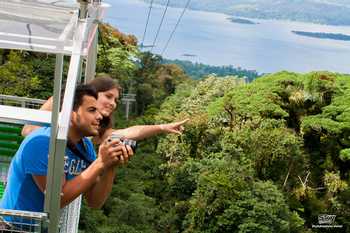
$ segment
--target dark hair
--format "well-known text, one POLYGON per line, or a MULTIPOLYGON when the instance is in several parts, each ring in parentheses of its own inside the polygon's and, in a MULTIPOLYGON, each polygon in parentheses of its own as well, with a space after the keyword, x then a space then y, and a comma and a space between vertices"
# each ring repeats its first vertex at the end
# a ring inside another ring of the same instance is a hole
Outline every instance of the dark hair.
POLYGON ((117 81, 118 80, 113 79, 110 75, 103 73, 96 75, 95 79, 92 80, 88 83, 91 85, 95 88, 97 92, 104 92, 115 88, 119 90, 117 91, 121 91, 121 88, 117 81))
MULTIPOLYGON (((115 88, 120 92, 121 92, 121 88, 117 81, 110 76, 110 75, 103 73, 96 75, 95 79, 92 80, 88 83, 95 88, 97 92, 103 92, 108 91, 115 88)), ((113 127, 113 117, 111 116, 103 116, 102 120, 100 122, 99 135, 102 136, 106 131, 108 129, 113 127)))
POLYGON ((85 96, 89 96, 94 97, 97 101, 98 97, 98 94, 96 90, 92 85, 88 84, 81 84, 83 85, 78 85, 76 88, 73 104, 73 111, 76 111, 82 104, 84 95, 85 96))

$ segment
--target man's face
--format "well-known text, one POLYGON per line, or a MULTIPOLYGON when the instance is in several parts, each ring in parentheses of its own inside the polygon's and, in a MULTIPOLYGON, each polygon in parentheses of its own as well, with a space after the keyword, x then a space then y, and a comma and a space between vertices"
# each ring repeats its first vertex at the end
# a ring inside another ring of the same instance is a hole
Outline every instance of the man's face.
POLYGON ((75 127, 75 130, 82 136, 94 136, 98 135, 99 123, 102 118, 102 116, 97 109, 97 101, 94 97, 90 96, 85 96, 84 95, 82 104, 77 110, 72 112, 72 127, 75 127))

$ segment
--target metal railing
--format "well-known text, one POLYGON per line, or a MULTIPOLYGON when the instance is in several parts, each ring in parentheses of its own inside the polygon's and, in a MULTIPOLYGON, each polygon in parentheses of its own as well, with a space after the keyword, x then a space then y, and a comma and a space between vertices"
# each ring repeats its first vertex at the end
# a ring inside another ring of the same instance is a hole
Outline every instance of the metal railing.
POLYGON ((8 232, 31 233, 40 233, 45 232, 46 226, 47 214, 45 213, 32 212, 26 211, 10 210, 0 209, 0 217, 1 215, 0 223, 0 232, 8 232))
MULTIPOLYGON (((47 217, 47 213, 41 213, 25 211, 12 210, 0 209, 0 232, 7 232, 30 233, 40 233, 44 232, 47 217)), ((45 102, 44 100, 22 97, 7 95, 0 95, 0 104, 3 105, 34 109, 39 109, 41 105, 45 102)), ((4 156, 0 156, 0 180, 2 187, 0 188, 4 189, 7 181, 7 177, 8 167, 12 157, 4 156)))
POLYGON ((0 103, 1 105, 14 106, 26 108, 37 109, 39 109, 41 105, 45 102, 45 100, 29 98, 25 97, 21 97, 8 95, 4 95, 0 94, 0 103))

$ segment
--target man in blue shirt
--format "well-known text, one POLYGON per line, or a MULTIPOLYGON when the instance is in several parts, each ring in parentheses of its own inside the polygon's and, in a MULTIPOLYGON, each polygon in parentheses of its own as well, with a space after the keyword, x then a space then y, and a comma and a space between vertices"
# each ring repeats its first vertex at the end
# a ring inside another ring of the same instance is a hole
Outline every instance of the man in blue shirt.
MULTIPOLYGON (((101 114, 97 110, 97 94, 94 88, 88 85, 82 85, 77 87, 75 95, 71 117, 71 122, 68 134, 68 141, 65 156, 64 175, 63 180, 61 202, 61 207, 65 206, 71 202, 82 193, 86 197, 88 205, 93 208, 100 208, 108 197, 112 187, 115 174, 115 165, 126 162, 133 153, 132 149, 128 146, 124 146, 119 140, 115 140, 110 143, 105 142, 100 145, 97 157, 92 143, 86 136, 94 136, 98 134, 99 122, 102 118, 101 114)), ((5 192, 0 204, 0 208, 7 209, 22 210, 42 212, 43 210, 48 164, 50 132, 50 127, 44 127, 38 129, 25 138, 13 159, 9 168, 8 181, 5 192)))

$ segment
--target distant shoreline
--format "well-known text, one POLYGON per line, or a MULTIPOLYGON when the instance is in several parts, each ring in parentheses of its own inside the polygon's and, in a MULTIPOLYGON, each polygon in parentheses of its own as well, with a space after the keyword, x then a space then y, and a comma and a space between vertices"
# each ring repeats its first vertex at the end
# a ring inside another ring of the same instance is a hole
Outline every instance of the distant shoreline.
MULTIPOLYGON (((190 5, 189 9, 197 11, 202 11, 220 13, 226 14, 230 16, 235 16, 239 17, 256 19, 290 21, 297 22, 312 23, 320 25, 343 26, 350 26, 350 18, 347 4, 339 5, 323 3, 313 3, 305 9, 301 8, 301 13, 298 9, 294 9, 301 3, 296 3, 293 1, 282 0, 276 5, 269 3, 264 3, 264 1, 252 1, 256 3, 247 3, 246 7, 240 8, 238 3, 233 2, 232 4, 227 1, 223 3, 217 3, 214 0, 212 4, 207 4, 207 0, 202 2, 198 0, 196 5, 190 5), (325 10, 321 12, 314 10, 313 6, 321 7, 325 10), (274 7, 274 11, 266 10, 265 9, 270 9, 274 7), (257 6, 260 10, 256 10, 257 6), (331 9, 328 13, 327 9, 331 9), (326 14, 322 13, 326 11, 326 14)), ((177 1, 171 1, 170 6, 173 7, 183 9, 187 1, 188 0, 179 0, 177 1)), ((164 0, 153 0, 153 2, 162 6, 166 5, 164 0)), ((137 0, 150 3, 152 0, 137 0)))
POLYGON ((253 25, 260 24, 251 20, 240 18, 235 17, 231 17, 229 18, 228 18, 231 22, 236 23, 249 25, 253 25))
MULTIPOLYGON (((166 59, 186 59, 194 62, 207 64, 215 66, 232 65, 236 67, 243 67, 249 70, 256 70, 260 73, 270 73, 285 70, 300 72, 306 72, 318 70, 329 70, 344 73, 350 73, 349 58, 350 46, 345 46, 348 42, 332 41, 302 37, 294 34, 292 30, 316 32, 328 32, 350 34, 347 27, 327 26, 283 20, 272 20, 254 19, 247 17, 202 11, 193 11, 188 9, 185 13, 173 38, 169 44, 169 46, 163 54, 166 59), (229 22, 229 17, 241 18, 256 21, 259 25, 246 25, 229 22)), ((142 38, 150 5, 138 0, 123 0, 119 1, 105 0, 113 4, 106 17, 110 17, 110 22, 124 32, 135 34, 140 40, 142 38)), ((153 48, 154 53, 160 53, 165 46, 166 40, 174 28, 173 22, 177 21, 183 9, 174 9, 169 7, 166 16, 166 22, 162 26, 162 32, 165 40, 159 40, 157 47, 153 48)), ((145 37, 144 44, 152 44, 158 24, 153 22, 149 27, 145 37)), ((151 19, 161 19, 166 7, 153 4, 151 19)))
POLYGON ((308 37, 322 39, 327 39, 345 41, 350 41, 350 35, 343 34, 339 33, 332 33, 314 32, 298 31, 294 31, 293 29, 292 33, 296 34, 296 35, 308 37))

